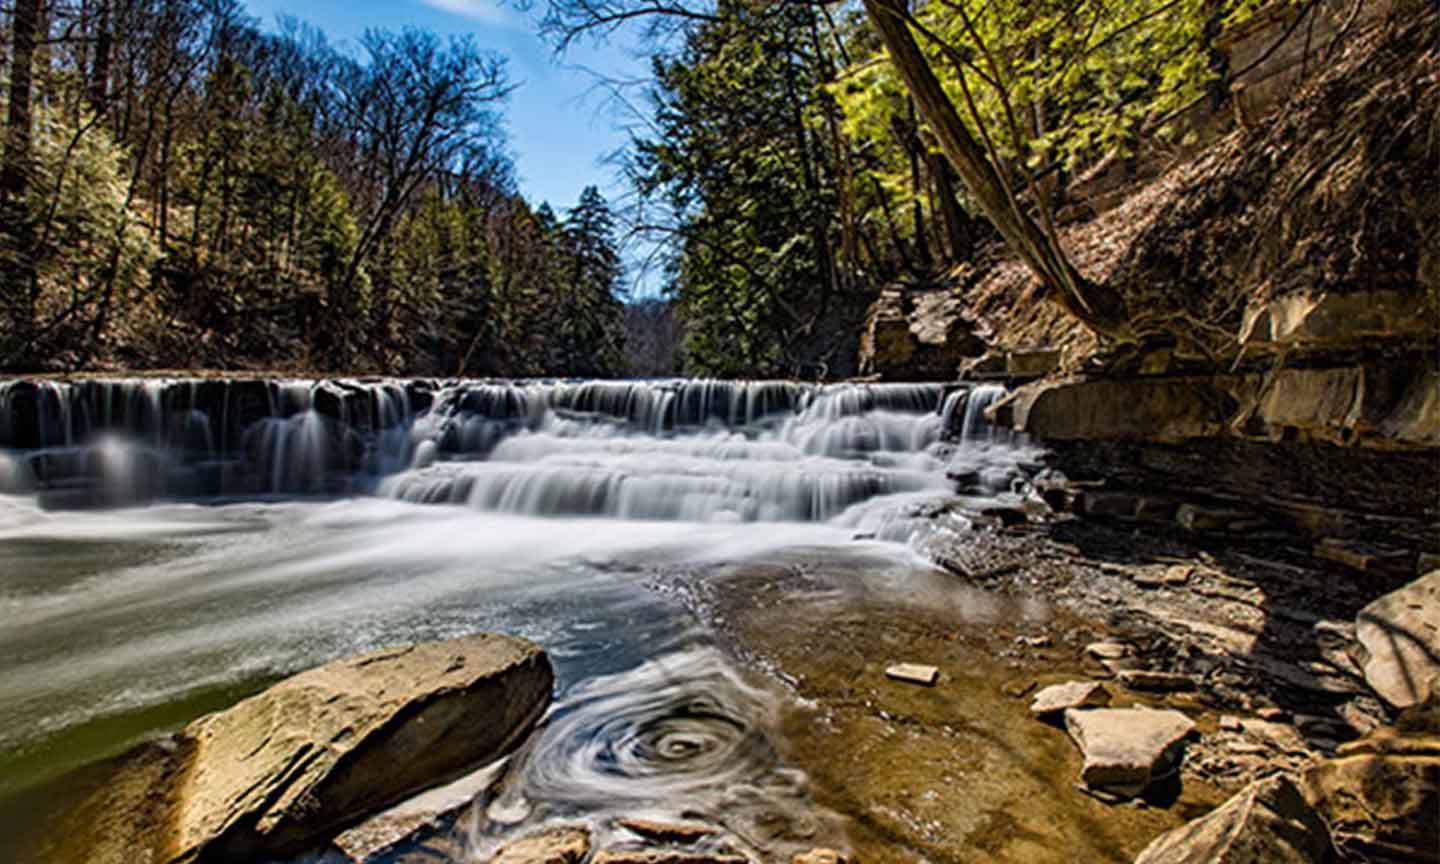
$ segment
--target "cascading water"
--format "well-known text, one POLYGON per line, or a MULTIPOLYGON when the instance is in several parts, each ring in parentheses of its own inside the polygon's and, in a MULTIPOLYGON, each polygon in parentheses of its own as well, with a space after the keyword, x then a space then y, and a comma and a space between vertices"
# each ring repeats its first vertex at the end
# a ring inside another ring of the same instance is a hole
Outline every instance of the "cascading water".
POLYGON ((116 753, 135 739, 226 704, 278 675, 379 646, 486 630, 519 632, 547 646, 562 684, 552 718, 516 763, 514 787, 489 805, 470 845, 472 853, 519 825, 620 810, 675 817, 678 799, 725 825, 727 841, 789 859, 762 829, 781 815, 802 836, 820 815, 799 777, 783 763, 770 716, 781 697, 746 680, 683 608, 646 588, 647 575, 794 559, 858 562, 901 580, 925 566, 917 551, 933 514, 963 488, 975 494, 1005 493, 1031 456, 1022 443, 987 427, 983 412, 1003 391, 954 385, 672 381, 600 382, 138 380, 0 383, 0 617, 0 859, 26 860, 5 839, 44 824, 58 774, 116 753))
POLYGON ((418 503, 445 503, 534 516, 584 516, 695 521, 829 521, 868 501, 901 495, 947 491, 947 470, 982 470, 988 478, 1014 470, 1013 441, 995 435, 982 412, 1003 390, 918 384, 808 385, 790 382, 593 382, 145 381, 15 382, 0 384, 1 489, 37 491, 44 506, 61 507, 214 497, 373 494, 418 503))

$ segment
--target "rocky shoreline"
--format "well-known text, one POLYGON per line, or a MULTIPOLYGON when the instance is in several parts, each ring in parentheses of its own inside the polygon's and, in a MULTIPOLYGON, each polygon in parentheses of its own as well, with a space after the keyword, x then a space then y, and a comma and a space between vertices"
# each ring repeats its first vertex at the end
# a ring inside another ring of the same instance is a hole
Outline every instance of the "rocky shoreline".
POLYGON ((1355 583, 1348 568, 1260 539, 1248 544, 1133 531, 1128 527, 1064 519, 956 530, 934 541, 929 552, 956 578, 1007 610, 982 628, 942 604, 868 596, 857 608, 822 600, 857 575, 799 569, 694 583, 690 596, 699 614, 730 636, 737 652, 791 687, 807 719, 794 723, 797 766, 813 774, 817 797, 847 816, 861 861, 1303 861, 1438 860, 1440 837, 1432 816, 1440 805, 1440 728, 1429 676, 1436 675, 1437 606, 1427 594, 1440 579, 1435 573, 1373 603, 1375 585, 1355 583), (1050 716, 1051 762, 1036 757, 996 766, 993 753, 972 752, 956 740, 976 735, 1007 756, 1041 746, 1021 724, 1027 707, 1050 716), (933 664, 941 671, 934 690, 885 681, 884 664, 898 659, 933 664), (1390 653, 1363 630, 1397 634, 1396 614, 1410 614, 1400 650, 1390 653), (1399 676, 1414 687, 1391 704, 1376 692, 1399 676), (1184 753, 1175 775, 1150 778, 1148 772, 1178 751, 1184 753), (1016 794, 1022 772, 1041 779, 1032 797, 1016 794), (1026 621, 1025 607, 1053 603, 1053 615, 1026 621), (1088 818, 1107 829, 1099 835, 1077 830, 1088 818), (787 597, 783 607, 753 602, 768 594, 787 597), (974 783, 975 766, 990 767, 988 782, 974 783), (989 737, 975 726, 999 718, 989 737))
POLYGON ((687 607, 737 663, 785 698, 771 741, 815 815, 711 812, 685 806, 571 819, 475 835, 473 816, 503 806, 554 684, 544 652, 523 640, 481 634, 342 660, 305 672, 118 760, 98 793, 75 809, 38 858, 49 861, 229 861, 270 859, 363 862, 477 859, 506 864, 806 864, 955 862, 1414 861, 1440 856, 1433 811, 1440 805, 1440 709, 1425 670, 1434 675, 1436 572, 1375 603, 1373 586, 1353 586, 1342 568, 1269 543, 1208 542, 1036 511, 1006 519, 957 506, 939 511, 926 552, 942 569, 881 564, 863 554, 794 550, 784 562, 655 570, 649 586, 687 607), (1387 656, 1372 632, 1394 633, 1397 620, 1421 637, 1387 656), (1421 677, 1396 679, 1396 662, 1421 677))

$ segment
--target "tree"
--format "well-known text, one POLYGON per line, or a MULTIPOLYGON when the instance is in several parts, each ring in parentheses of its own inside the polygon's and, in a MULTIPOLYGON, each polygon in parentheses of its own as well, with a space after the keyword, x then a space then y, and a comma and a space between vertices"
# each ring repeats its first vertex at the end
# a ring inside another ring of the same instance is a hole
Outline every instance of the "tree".
POLYGON ((579 377, 602 377, 617 374, 623 370, 623 348, 624 330, 621 282, 623 271, 614 235, 614 220, 607 202, 595 186, 586 186, 576 206, 569 210, 560 238, 562 259, 568 265, 561 274, 557 290, 565 299, 559 308, 557 341, 552 370, 579 377))
POLYGON ((834 68, 819 38, 815 9, 796 3, 784 13, 751 14, 749 3, 724 0, 715 6, 716 17, 691 27, 679 52, 655 58, 655 135, 638 141, 629 171, 645 214, 640 229, 669 239, 675 249, 669 271, 677 315, 684 321, 685 358, 691 372, 718 375, 796 375, 808 366, 845 367, 854 340, 833 338, 858 326, 856 259, 847 255, 845 148, 832 134, 826 85, 834 68))
POLYGON ((362 266, 385 243, 402 212, 422 184, 445 172, 461 172, 466 165, 491 161, 499 121, 493 107, 510 93, 503 57, 479 51, 469 37, 454 37, 445 45, 434 34, 412 29, 396 34, 369 30, 361 40, 369 61, 364 65, 335 58, 340 114, 359 159, 352 167, 351 181, 358 189, 360 235, 344 275, 326 299, 326 325, 337 360, 344 362, 352 355, 357 331, 353 324, 357 314, 373 316, 372 331, 383 341, 388 341, 393 317, 393 299, 384 293, 370 299, 363 296, 359 286, 362 266))
POLYGON ((43 0, 16 0, 12 18, 10 78, 2 164, 0 168, 0 218, 4 219, 3 246, 0 250, 0 290, 9 327, 9 346, 0 341, 0 348, 25 362, 33 348, 36 296, 33 256, 34 225, 27 203, 30 184, 33 128, 32 105, 32 83, 37 44, 49 34, 40 33, 43 0))
MULTIPOLYGON (((1098 333, 1123 341, 1135 338, 1124 302, 1111 288, 1085 280, 1066 255, 1040 176, 1090 156, 1096 148, 1121 141, 1145 123, 1161 127, 1193 93, 1212 93, 1217 70, 1212 45, 1220 22, 1234 24, 1255 11, 1260 0, 932 0, 913 14, 907 0, 862 0, 865 13, 918 116, 964 186, 967 203, 985 216, 1061 307, 1098 333), (917 43, 917 32, 925 40, 929 53, 917 43)), ((585 33, 607 33, 633 19, 660 17, 669 25, 648 24, 647 37, 698 30, 739 12, 723 3, 679 0, 550 0, 545 23, 562 47, 585 33)), ((896 127, 912 171, 911 195, 921 197, 920 169, 924 154, 912 129, 896 127)), ((800 3, 745 4, 744 15, 779 22, 800 3)), ((959 239, 958 213, 936 200, 953 243, 959 239)), ((885 190, 877 185, 878 200, 893 228, 885 190)), ((932 167, 929 174, 943 185, 949 180, 932 167)), ((917 224, 916 242, 924 240, 924 228, 917 224)))

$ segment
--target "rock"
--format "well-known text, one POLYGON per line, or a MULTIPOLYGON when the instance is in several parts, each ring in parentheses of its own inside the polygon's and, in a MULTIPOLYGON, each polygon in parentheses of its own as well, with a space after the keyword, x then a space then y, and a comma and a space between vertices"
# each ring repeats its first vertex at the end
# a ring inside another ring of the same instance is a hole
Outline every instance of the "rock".
POLYGON ((1120 492, 1086 491, 1080 494, 1080 509, 1086 516, 1097 517, 1134 518, 1138 505, 1137 496, 1120 492))
POLYGON ((1042 648, 1049 647, 1052 643, 1050 637, 1042 634, 1037 636, 1017 636, 1015 641, 1017 645, 1032 648, 1042 648))
POLYGON ((1364 652, 1363 673, 1371 688, 1394 707, 1405 708, 1425 701, 1432 692, 1433 681, 1440 673, 1440 569, 1372 602, 1361 610, 1356 619, 1356 634, 1364 652))
POLYGON ((1030 707, 1031 713, 1038 717, 1044 717, 1060 713, 1072 708, 1098 707, 1108 705, 1110 701, 1110 693, 1101 683, 1088 681, 1075 681, 1046 687, 1036 694, 1030 707))
POLYGON ((927 686, 933 686, 938 682, 939 672, 938 667, 909 663, 895 665, 886 669, 886 676, 895 680, 927 686))
POLYGON ((1113 642, 1098 642, 1088 645, 1084 653, 1102 660, 1117 660, 1127 656, 1129 652, 1129 646, 1123 643, 1113 642))
POLYGON ((327 664, 286 680, 228 710, 196 720, 182 732, 190 766, 177 797, 173 826, 175 851, 170 860, 249 860, 296 855, 327 840, 341 829, 420 790, 443 783, 510 750, 528 733, 549 705, 554 672, 543 650, 529 641, 493 634, 480 634, 443 642, 388 649, 327 664))
POLYGON ((1231 715, 1223 715, 1220 719, 1219 728, 1224 731, 1239 732, 1243 729, 1242 721, 1238 717, 1231 715))
POLYGON ((834 850, 817 848, 804 853, 797 853, 792 859, 792 864, 854 864, 854 860, 849 856, 834 850))
POLYGON ((1039 378, 1049 374, 1059 368, 1061 357, 1061 351, 1052 349, 1009 352, 1006 356, 1006 371, 1008 376, 1014 378, 1039 378))
POLYGON ((1251 348, 1281 348, 1353 345, 1360 345, 1376 338, 1392 338, 1405 335, 1425 336, 1434 333, 1434 322, 1426 314, 1423 306, 1405 292, 1390 290, 1371 290, 1352 293, 1321 292, 1316 296, 1307 291, 1288 294, 1260 303, 1253 303, 1246 309, 1239 337, 1241 342, 1251 348))
POLYGON ((557 828, 526 837, 504 846, 490 859, 490 864, 580 864, 589 854, 591 847, 590 831, 583 828, 557 828))
POLYGON ((1222 387, 1225 382, 1217 378, 1193 377, 1189 378, 1086 379, 1076 378, 1064 381, 1043 381, 1018 389, 1011 408, 1014 428, 1043 440, 1142 439, 1170 443, 1222 434, 1235 402, 1222 387))
POLYGON ((1266 706, 1257 710, 1256 715, 1264 720, 1273 722, 1283 720, 1287 715, 1284 710, 1274 706, 1266 706))
POLYGON ((690 823, 674 823, 634 818, 623 818, 617 821, 620 826, 648 840, 684 844, 692 844, 717 833, 717 829, 709 826, 690 823))
POLYGON ((1154 781, 1168 774, 1177 765, 1185 740, 1195 731, 1195 724, 1179 712, 1166 710, 1124 709, 1069 709, 1065 713, 1066 730, 1084 754, 1082 781, 1092 788, 1102 787, 1138 794, 1154 781))
POLYGON ((1278 864, 1320 864, 1328 858, 1330 846, 1325 826, 1289 777, 1276 776, 1251 784, 1212 813, 1162 835, 1146 847, 1134 864, 1252 864, 1259 862, 1278 864))
POLYGON ((984 354, 987 346, 974 333, 973 324, 960 315, 961 302, 949 290, 920 291, 892 287, 883 291, 867 312, 860 340, 860 374, 865 375, 875 374, 886 380, 949 380, 954 378, 961 361, 984 354))
POLYGON ((1415 557, 1412 553, 1403 550, 1335 538, 1325 538, 1315 545, 1313 552, 1316 557, 1338 563, 1364 573, 1384 574, 1407 574, 1413 572, 1415 557))
POLYGON ((750 864, 749 859, 742 855, 693 851, 652 850, 629 851, 625 850, 608 850, 598 853, 590 864, 750 864))
POLYGON ((1118 672, 1117 676, 1121 685, 1133 690, 1153 692, 1174 692, 1192 690, 1195 686, 1193 679, 1188 675, 1147 670, 1123 670, 1118 672))
POLYGON ((1180 506, 1176 513, 1176 522, 1187 531, 1195 533, 1246 533, 1265 527, 1266 523, 1252 514, 1237 510, 1218 508, 1209 508, 1187 503, 1180 506))
POLYGON ((1341 746, 1339 757, 1321 762, 1307 771, 1302 781, 1306 797, 1330 828, 1331 837, 1343 860, 1440 861, 1440 768, 1440 737, 1432 734, 1411 736, 1378 733, 1368 738, 1341 746))

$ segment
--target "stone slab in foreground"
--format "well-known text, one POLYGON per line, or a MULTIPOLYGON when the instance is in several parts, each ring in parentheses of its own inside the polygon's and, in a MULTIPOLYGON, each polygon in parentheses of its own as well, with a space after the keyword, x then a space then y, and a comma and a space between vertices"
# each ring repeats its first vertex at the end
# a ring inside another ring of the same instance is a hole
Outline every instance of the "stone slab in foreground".
POLYGON ((545 653, 534 643, 508 636, 479 634, 453 640, 389 649, 334 662, 292 677, 226 711, 197 720, 183 731, 194 748, 175 815, 176 860, 247 860, 300 853, 357 820, 508 752, 534 726, 550 703, 554 675, 545 653))
POLYGON ((1251 784, 1213 812, 1160 836, 1139 855, 1134 864, 1251 864, 1256 861, 1277 864, 1320 864, 1328 859, 1330 845, 1325 825, 1290 778, 1280 775, 1251 784))
POLYGON ((1423 702, 1431 696, 1435 679, 1440 676, 1440 570, 1436 570, 1395 591, 1381 597, 1361 610, 1356 619, 1356 634, 1366 655, 1363 671, 1370 686, 1389 703, 1398 708, 1406 708, 1423 702))
POLYGON ((103 786, 62 821, 66 828, 47 859, 62 864, 133 864, 137 862, 222 864, 291 858, 327 844, 343 830, 422 791, 450 781, 513 750, 541 718, 551 699, 554 676, 549 660, 539 646, 520 638, 480 633, 448 641, 394 648, 336 661, 291 677, 227 710, 198 719, 170 739, 142 746, 119 760, 103 786))
POLYGON ((1185 741, 1195 729, 1195 724, 1181 713, 1170 710, 1124 709, 1071 709, 1064 711, 1066 730, 1084 754, 1082 780, 1088 787, 1137 795, 1154 781, 1168 775, 1176 765, 1185 741))

